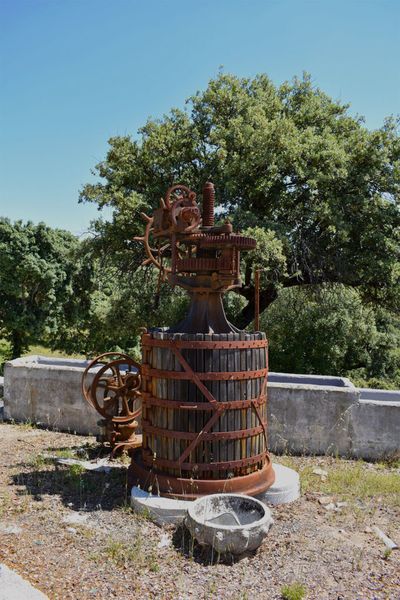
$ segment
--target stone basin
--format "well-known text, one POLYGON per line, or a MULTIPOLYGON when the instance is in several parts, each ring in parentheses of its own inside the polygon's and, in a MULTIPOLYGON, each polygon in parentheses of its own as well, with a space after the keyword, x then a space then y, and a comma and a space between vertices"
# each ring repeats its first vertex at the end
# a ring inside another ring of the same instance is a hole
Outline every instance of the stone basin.
POLYGON ((258 548, 266 536, 273 521, 270 510, 260 501, 249 496, 236 494, 214 494, 199 498, 189 505, 185 522, 186 526, 194 538, 201 544, 212 546, 219 553, 230 553, 238 555, 258 548))

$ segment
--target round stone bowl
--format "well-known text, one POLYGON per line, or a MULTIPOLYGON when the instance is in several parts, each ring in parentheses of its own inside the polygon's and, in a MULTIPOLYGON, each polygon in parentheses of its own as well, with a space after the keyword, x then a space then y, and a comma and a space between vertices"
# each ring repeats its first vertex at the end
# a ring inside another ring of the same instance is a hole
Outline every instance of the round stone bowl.
POLYGON ((237 555, 257 549, 266 536, 273 521, 268 507, 258 500, 249 496, 236 494, 214 494, 201 497, 190 504, 185 520, 185 524, 191 534, 200 544, 212 546, 219 553, 231 553, 237 555))

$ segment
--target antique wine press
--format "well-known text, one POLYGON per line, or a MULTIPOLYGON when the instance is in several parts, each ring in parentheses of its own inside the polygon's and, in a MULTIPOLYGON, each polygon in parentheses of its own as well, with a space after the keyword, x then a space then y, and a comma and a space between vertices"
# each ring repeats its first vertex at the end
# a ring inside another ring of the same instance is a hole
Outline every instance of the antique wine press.
POLYGON ((274 474, 267 450, 266 415, 268 361, 266 334, 242 332, 227 321, 221 295, 240 285, 240 252, 254 249, 257 243, 254 239, 233 233, 231 223, 214 225, 214 185, 208 181, 204 186, 202 216, 196 200, 196 194, 183 185, 172 186, 152 216, 143 215, 146 225, 143 237, 137 238, 143 243, 147 256, 143 264, 151 264, 159 269, 161 278, 186 290, 191 297, 187 316, 179 323, 168 328, 151 328, 142 335, 142 364, 138 365, 125 355, 107 364, 94 362, 89 366, 83 385, 84 394, 93 405, 99 404, 98 395, 102 397, 103 416, 112 424, 109 431, 116 431, 114 442, 133 448, 130 475, 132 483, 170 497, 192 499, 205 494, 221 492, 261 493, 274 483, 274 474), (142 400, 142 446, 135 432, 138 414, 137 402, 142 400), (86 378, 93 369, 95 374, 91 385, 86 378), (123 375, 116 373, 117 368, 127 368, 123 375))

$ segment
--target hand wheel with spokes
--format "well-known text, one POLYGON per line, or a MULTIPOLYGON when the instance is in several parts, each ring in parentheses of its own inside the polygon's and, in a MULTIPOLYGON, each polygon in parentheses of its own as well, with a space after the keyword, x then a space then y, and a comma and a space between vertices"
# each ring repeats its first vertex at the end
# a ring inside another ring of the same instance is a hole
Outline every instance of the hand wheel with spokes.
POLYGON ((109 352, 99 356, 88 365, 82 377, 82 393, 86 400, 107 420, 120 424, 129 423, 139 416, 141 411, 140 402, 140 389, 141 383, 140 364, 136 362, 126 354, 109 352))

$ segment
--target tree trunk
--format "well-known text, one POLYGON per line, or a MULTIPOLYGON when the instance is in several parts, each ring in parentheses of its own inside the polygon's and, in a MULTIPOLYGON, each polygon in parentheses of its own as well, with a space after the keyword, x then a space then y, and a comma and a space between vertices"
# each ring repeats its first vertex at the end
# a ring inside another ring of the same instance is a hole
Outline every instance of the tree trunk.
MULTIPOLYGON (((234 323, 239 329, 244 329, 254 320, 255 314, 255 290, 254 286, 246 285, 241 288, 237 288, 236 292, 243 296, 248 300, 248 304, 242 309, 234 323)), ((272 285, 260 291, 260 299, 259 306, 260 314, 274 302, 278 295, 277 288, 273 285, 272 285)), ((284 289, 285 288, 294 287, 304 285, 315 285, 323 283, 323 281, 313 280, 309 277, 302 275, 301 281, 299 278, 289 278, 280 283, 284 289)), ((339 283, 335 280, 330 280, 330 283, 339 283)))
MULTIPOLYGON (((255 294, 254 285, 244 290, 240 290, 239 293, 248 299, 248 303, 242 310, 235 321, 235 325, 240 329, 244 329, 254 320, 255 312, 255 294)), ((260 291, 260 301, 259 305, 260 309, 260 315, 277 297, 278 293, 275 287, 272 286, 260 291)))
POLYGON ((23 337, 20 333, 19 331, 13 331, 11 336, 12 354, 12 359, 19 358, 22 354, 25 348, 25 346, 23 342, 23 337))

